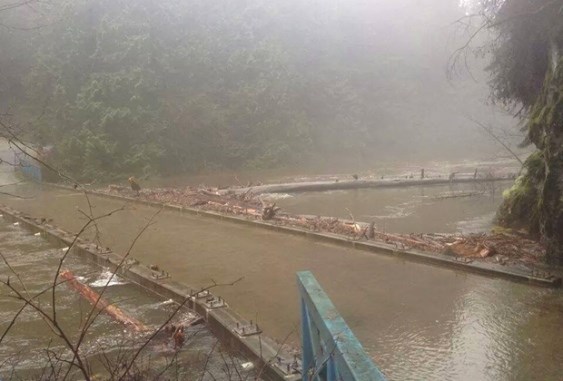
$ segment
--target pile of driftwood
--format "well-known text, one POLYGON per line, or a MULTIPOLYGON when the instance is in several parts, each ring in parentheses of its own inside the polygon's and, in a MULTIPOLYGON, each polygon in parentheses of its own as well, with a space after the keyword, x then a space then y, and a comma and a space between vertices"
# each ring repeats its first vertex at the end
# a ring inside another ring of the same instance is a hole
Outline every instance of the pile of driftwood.
MULTIPOLYGON (((317 232, 336 234, 351 239, 381 242, 395 246, 399 250, 413 249, 422 251, 483 260, 494 260, 503 264, 512 259, 530 263, 535 263, 541 260, 546 250, 537 242, 517 235, 505 234, 471 234, 467 235, 453 234, 402 234, 379 231, 374 223, 358 222, 350 212, 350 219, 320 216, 289 214, 284 212, 274 203, 267 203, 257 195, 248 192, 239 194, 224 194, 216 188, 201 187, 142 189, 136 197, 143 200, 194 208, 231 215, 243 216, 250 219, 267 221, 274 224, 301 228, 317 232)), ((102 192, 134 196, 130 188, 111 185, 102 192)))
POLYGON ((458 256, 478 258, 493 258, 502 264, 515 260, 531 264, 540 262, 545 255, 545 247, 538 242, 517 234, 511 234, 503 233, 491 234, 479 233, 481 234, 457 235, 444 236, 442 240, 447 247, 446 252, 458 256))
POLYGON ((133 197, 146 201, 151 201, 166 204, 171 204, 197 208, 235 214, 261 214, 262 205, 259 199, 246 194, 238 195, 219 195, 216 188, 197 187, 174 188, 152 188, 142 189, 137 196, 129 187, 115 185, 111 185, 104 189, 100 190, 101 192, 133 197))

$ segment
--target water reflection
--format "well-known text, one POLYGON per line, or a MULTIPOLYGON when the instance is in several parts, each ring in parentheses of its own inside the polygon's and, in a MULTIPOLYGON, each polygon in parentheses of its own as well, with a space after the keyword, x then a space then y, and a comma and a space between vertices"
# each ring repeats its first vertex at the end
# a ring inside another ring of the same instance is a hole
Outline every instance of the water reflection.
POLYGON ((421 323, 414 315, 407 325, 395 324, 381 337, 381 346, 389 346, 393 351, 385 350, 377 359, 389 365, 388 373, 391 379, 402 380, 436 379, 453 380, 560 380, 563 361, 563 336, 559 333, 562 321, 563 299, 560 290, 539 289, 498 280, 487 282, 471 282, 471 286, 454 302, 454 309, 432 322, 421 323), (415 332, 411 331, 410 325, 419 326, 415 332), (544 366, 551 362, 555 367, 544 366))

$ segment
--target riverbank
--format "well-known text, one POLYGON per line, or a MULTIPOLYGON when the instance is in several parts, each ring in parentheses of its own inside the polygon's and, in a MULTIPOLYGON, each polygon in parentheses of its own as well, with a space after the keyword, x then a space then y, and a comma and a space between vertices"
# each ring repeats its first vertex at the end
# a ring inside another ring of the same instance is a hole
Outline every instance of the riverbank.
MULTIPOLYGON (((352 214, 348 219, 287 213, 277 207, 275 203, 267 203, 255 192, 232 192, 211 188, 196 187, 143 189, 138 195, 125 186, 110 185, 106 188, 95 190, 97 194, 123 198, 158 205, 165 205, 195 212, 201 211, 226 216, 232 216, 244 221, 251 221, 266 227, 282 229, 287 232, 308 234, 317 238, 343 244, 349 244, 356 248, 392 253, 400 253, 414 259, 428 261, 451 266, 460 266, 469 270, 497 274, 531 282, 551 286, 558 286, 562 283, 559 275, 544 267, 542 263, 545 255, 545 248, 538 242, 531 239, 520 232, 505 231, 494 233, 462 234, 439 234, 435 233, 413 234, 395 234, 378 231, 373 224, 355 220, 352 214)), ((414 181, 410 182, 398 186, 411 186, 414 181)))

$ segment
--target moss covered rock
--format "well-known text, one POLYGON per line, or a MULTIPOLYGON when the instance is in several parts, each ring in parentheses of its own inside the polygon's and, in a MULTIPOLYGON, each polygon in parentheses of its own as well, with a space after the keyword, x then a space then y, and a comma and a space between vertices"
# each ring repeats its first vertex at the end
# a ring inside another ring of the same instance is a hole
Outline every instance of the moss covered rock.
POLYGON ((529 139, 539 150, 529 157, 525 164, 525 173, 517 179, 513 187, 505 193, 505 199, 498 213, 497 218, 500 225, 514 227, 526 227, 531 234, 538 235, 545 244, 548 262, 556 264, 563 264, 563 59, 560 59, 551 72, 546 75, 542 92, 533 106, 527 126, 529 139))

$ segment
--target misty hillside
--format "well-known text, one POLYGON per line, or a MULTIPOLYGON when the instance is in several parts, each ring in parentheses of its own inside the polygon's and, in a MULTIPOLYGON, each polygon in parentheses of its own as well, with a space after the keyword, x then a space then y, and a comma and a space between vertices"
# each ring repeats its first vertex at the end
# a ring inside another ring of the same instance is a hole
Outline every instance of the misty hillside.
POLYGON ((347 1, 198 1, 59 0, 2 12, 0 16, 4 29, 0 37, 1 111, 13 113, 30 142, 55 146, 55 160, 66 171, 86 180, 126 173, 136 174, 189 172, 225 168, 266 168, 340 162, 367 168, 372 160, 387 158, 411 160, 473 157, 492 154, 500 149, 464 116, 471 115, 497 126, 510 126, 515 121, 485 105, 489 91, 482 72, 447 79, 448 58, 464 40, 453 22, 464 14, 455 0, 347 1))

